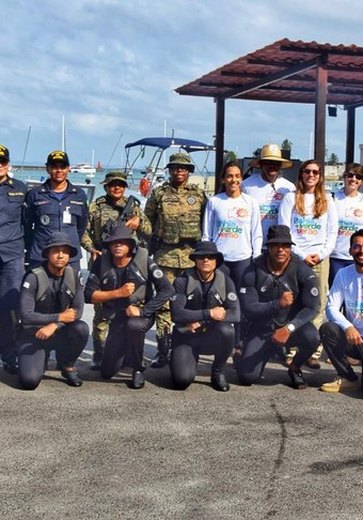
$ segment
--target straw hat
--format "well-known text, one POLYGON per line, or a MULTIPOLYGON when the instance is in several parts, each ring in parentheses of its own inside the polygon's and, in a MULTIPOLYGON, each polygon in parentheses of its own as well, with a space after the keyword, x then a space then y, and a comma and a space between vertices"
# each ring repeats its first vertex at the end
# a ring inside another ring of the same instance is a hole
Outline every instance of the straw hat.
POLYGON ((276 144, 265 144, 261 149, 259 158, 254 159, 249 162, 249 166, 253 168, 261 168, 261 161, 277 161, 281 163, 280 169, 289 168, 293 165, 292 161, 283 158, 282 155, 281 148, 276 144))

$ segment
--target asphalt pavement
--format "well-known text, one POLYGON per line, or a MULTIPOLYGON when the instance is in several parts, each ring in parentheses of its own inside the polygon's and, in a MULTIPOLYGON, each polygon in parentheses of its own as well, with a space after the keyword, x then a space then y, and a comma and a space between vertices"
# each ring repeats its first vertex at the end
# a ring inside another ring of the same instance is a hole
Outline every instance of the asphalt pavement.
MULTIPOLYGON (((269 363, 261 383, 248 387, 239 387, 231 359, 227 368, 227 376, 232 388, 228 393, 217 392, 210 387, 211 357, 202 357, 195 383, 184 392, 172 389, 168 368, 146 370, 146 387, 140 391, 129 388, 130 371, 121 372, 111 381, 103 381, 98 373, 90 371, 91 347, 91 341, 77 364, 85 384, 79 388, 72 388, 65 383, 53 363, 36 391, 24 391, 19 388, 17 378, 0 370, 1 413, 0 518, 15 520, 62 519, 174 519, 179 520, 210 519, 363 520, 363 502, 362 397, 361 393, 330 395, 319 392, 319 385, 334 378, 335 370, 325 362, 320 370, 303 370, 310 388, 301 392, 290 388, 286 368, 276 361, 269 363)), ((155 354, 155 330, 148 332, 145 353, 148 360, 155 354)), ((92 306, 86 306, 86 320, 91 323, 92 306)))

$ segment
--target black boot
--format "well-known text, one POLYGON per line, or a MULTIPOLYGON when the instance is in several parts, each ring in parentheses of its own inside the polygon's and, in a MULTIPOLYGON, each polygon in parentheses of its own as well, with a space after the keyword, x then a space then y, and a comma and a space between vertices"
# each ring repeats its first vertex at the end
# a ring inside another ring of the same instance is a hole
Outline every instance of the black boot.
POLYGON ((216 372, 218 373, 213 373, 211 379, 211 385, 215 390, 225 392, 229 391, 230 387, 230 386, 227 381, 224 374, 221 372, 216 372))
POLYGON ((153 368, 162 368, 168 364, 169 352, 171 345, 171 335, 167 333, 157 339, 157 347, 158 351, 155 357, 152 361, 150 365, 153 368))

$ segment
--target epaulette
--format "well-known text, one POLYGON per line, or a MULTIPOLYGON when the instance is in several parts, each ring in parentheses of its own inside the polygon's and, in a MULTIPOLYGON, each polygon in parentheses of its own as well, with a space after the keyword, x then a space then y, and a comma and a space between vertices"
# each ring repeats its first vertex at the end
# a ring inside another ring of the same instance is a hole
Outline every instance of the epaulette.
POLYGON ((107 201, 106 196, 103 195, 103 196, 98 197, 94 202, 95 204, 100 205, 102 203, 108 202, 107 201))

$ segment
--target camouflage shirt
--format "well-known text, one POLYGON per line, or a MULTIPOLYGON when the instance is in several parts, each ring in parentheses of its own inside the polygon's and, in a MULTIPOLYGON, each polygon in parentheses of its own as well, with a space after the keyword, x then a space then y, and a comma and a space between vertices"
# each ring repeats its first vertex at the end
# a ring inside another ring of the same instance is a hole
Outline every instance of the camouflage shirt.
MULTIPOLYGON (((123 197, 116 202, 106 195, 98 198, 90 205, 87 225, 86 230, 82 238, 81 244, 89 253, 93 249, 102 250, 102 236, 110 221, 116 222, 122 214, 123 209, 127 203, 128 197, 123 197)), ((137 215, 140 219, 140 225, 136 233, 138 240, 144 243, 145 237, 151 235, 151 225, 148 219, 140 208, 135 204, 132 209, 132 214, 129 218, 137 215)))
POLYGON ((194 250, 195 243, 201 240, 202 218, 207 198, 204 192, 196 185, 188 183, 178 187, 174 187, 168 182, 159 187, 154 189, 146 203, 145 212, 151 223, 155 240, 154 251, 154 259, 159 265, 174 268, 186 268, 195 265, 189 258, 189 254, 194 250))

